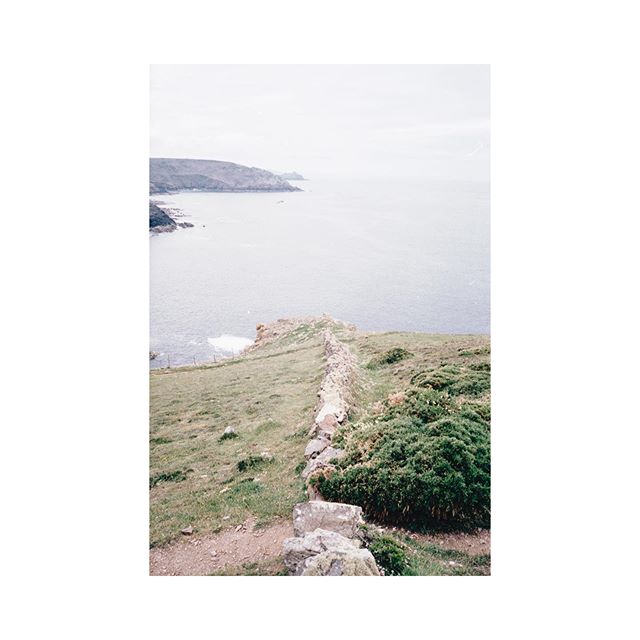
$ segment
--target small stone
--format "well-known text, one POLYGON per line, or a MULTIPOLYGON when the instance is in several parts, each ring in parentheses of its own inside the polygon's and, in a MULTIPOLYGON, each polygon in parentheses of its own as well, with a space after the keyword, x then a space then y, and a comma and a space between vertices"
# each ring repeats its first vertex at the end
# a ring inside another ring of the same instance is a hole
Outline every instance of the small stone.
POLYGON ((181 530, 181 533, 184 535, 191 535, 193 532, 193 527, 191 526, 189 526, 181 530))
POLYGON ((224 435, 228 435, 235 434, 235 430, 233 427, 229 426, 227 426, 224 431, 223 434, 224 435))
POLYGON ((225 521, 230 519, 230 516, 225 516, 224 515, 223 520, 225 520, 225 521))
POLYGON ((243 525, 241 524, 239 525, 235 528, 235 531, 238 532, 243 528, 243 525))
POLYGON ((229 487, 226 487, 219 491, 220 494, 223 494, 227 492, 228 490, 229 492, 229 487))

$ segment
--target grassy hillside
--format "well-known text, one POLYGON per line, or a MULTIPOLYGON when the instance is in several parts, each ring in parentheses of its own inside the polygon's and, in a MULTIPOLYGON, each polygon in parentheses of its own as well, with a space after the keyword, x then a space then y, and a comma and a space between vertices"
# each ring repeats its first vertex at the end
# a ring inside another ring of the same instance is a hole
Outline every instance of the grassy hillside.
MULTIPOLYGON (((488 363, 489 338, 480 336, 446 336, 406 333, 362 334, 327 319, 289 324, 284 331, 243 357, 216 364, 150 372, 150 544, 155 547, 181 537, 180 530, 192 525, 195 535, 212 533, 237 526, 252 516, 261 527, 281 518, 290 518, 293 504, 307 499, 299 474, 324 368, 320 331, 327 325, 351 348, 361 364, 350 420, 351 426, 389 407, 389 399, 415 385, 417 374, 453 366, 459 375, 470 373, 469 365, 488 363), (238 437, 222 438, 226 426, 233 426, 238 437)), ((414 539, 403 539, 405 533, 390 530, 412 558, 412 574, 486 574, 487 557, 448 561, 441 556, 447 552, 414 539)), ((471 400, 488 405, 488 389, 471 400)), ((455 396, 455 403, 467 401, 465 394, 455 396)), ((228 568, 227 573, 243 572, 239 569, 228 568)))

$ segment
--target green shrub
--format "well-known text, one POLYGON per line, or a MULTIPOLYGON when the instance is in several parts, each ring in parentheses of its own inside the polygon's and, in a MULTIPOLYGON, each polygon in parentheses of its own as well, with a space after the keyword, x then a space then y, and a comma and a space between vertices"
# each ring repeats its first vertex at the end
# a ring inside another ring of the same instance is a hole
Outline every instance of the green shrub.
POLYGON ((490 450, 489 425, 483 420, 455 414, 428 423, 414 416, 394 417, 387 421, 366 425, 347 441, 345 458, 339 462, 337 470, 328 478, 318 477, 317 483, 319 490, 326 499, 360 505, 368 516, 379 521, 423 527, 446 525, 488 526, 489 520, 490 494, 490 450))
POLYGON ((367 547, 374 557, 378 566, 384 570, 385 575, 403 575, 406 573, 409 563, 403 547, 391 537, 379 535, 374 537, 367 547))
POLYGON ((239 437, 237 433, 233 431, 234 432, 231 432, 223 433, 221 437, 220 436, 219 441, 224 441, 229 439, 233 439, 239 437))
POLYGON ((463 395, 472 396, 477 396, 481 395, 490 389, 490 373, 489 369, 474 370, 469 367, 463 367, 459 365, 444 364, 437 369, 419 372, 412 377, 411 383, 419 387, 430 388, 437 391, 446 392, 453 396, 463 395))
POLYGON ((406 400, 402 403, 396 405, 389 408, 383 419, 389 419, 401 416, 409 416, 418 418, 422 422, 430 422, 450 414, 455 410, 455 406, 447 394, 429 389, 410 389, 406 394, 406 400))
POLYGON ((371 360, 367 366, 370 368, 374 368, 385 365, 393 364, 407 358, 412 356, 413 354, 402 348, 396 347, 371 360))

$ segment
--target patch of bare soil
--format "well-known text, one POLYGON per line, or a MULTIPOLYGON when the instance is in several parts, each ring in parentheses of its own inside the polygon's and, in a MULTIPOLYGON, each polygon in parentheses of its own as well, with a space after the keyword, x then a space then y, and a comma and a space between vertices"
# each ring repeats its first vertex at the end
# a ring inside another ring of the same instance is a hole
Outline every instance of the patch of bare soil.
POLYGON ((258 563, 276 559, 282 556, 283 541, 287 538, 293 536, 293 525, 291 520, 283 520, 263 528, 255 528, 255 520, 251 518, 235 528, 230 528, 217 534, 188 536, 167 545, 150 549, 150 575, 184 576, 207 575, 227 567, 235 567, 249 563, 258 563))
POLYGON ((476 531, 467 533, 460 532, 456 533, 447 533, 441 532, 429 534, 424 534, 412 533, 408 534, 411 538, 422 542, 439 546, 444 549, 463 552, 471 556, 486 555, 490 555, 490 530, 486 529, 477 529, 476 531))

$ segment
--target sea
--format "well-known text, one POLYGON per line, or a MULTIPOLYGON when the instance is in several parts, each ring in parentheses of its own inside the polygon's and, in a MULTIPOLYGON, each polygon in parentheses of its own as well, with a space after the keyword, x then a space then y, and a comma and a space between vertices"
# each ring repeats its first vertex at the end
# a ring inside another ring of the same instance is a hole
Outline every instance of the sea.
POLYGON ((366 331, 411 331, 432 333, 489 334, 490 328, 490 183, 405 178, 372 180, 326 178, 290 182, 304 190, 296 192, 240 193, 185 192, 151 197, 159 206, 179 210, 177 221, 195 225, 169 233, 150 235, 150 350, 158 354, 149 364, 153 368, 208 362, 237 354, 255 338, 255 325, 289 317, 328 315, 349 322, 366 331))

